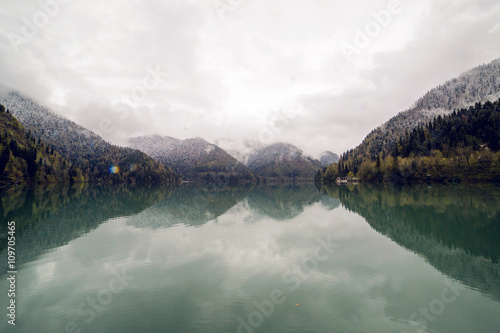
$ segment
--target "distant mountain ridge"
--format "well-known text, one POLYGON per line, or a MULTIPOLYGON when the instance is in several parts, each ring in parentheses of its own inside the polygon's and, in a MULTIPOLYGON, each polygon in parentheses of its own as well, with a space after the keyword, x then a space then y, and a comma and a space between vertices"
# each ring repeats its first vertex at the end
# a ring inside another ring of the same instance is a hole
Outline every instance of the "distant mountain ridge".
POLYGON ((305 180, 312 180, 316 173, 324 167, 319 161, 303 154, 302 150, 291 144, 287 143, 276 143, 257 149, 251 153, 248 159, 247 165, 253 171, 256 176, 266 179, 284 182, 300 179, 305 180))
POLYGON ((79 167, 83 173, 85 181, 105 183, 117 183, 121 182, 134 183, 176 183, 178 179, 177 175, 170 169, 163 166, 145 154, 134 149, 115 146, 103 140, 100 136, 68 119, 58 115, 29 98, 13 90, 2 88, 0 92, 0 102, 19 120, 26 130, 31 132, 33 136, 49 146, 60 154, 73 165, 79 167))
POLYGON ((321 164, 325 167, 338 162, 340 158, 339 155, 334 153, 330 151, 324 151, 320 156, 319 160, 321 164))
POLYGON ((149 155, 157 161, 171 167, 185 179, 198 181, 211 182, 221 177, 226 178, 218 181, 225 181, 233 183, 253 182, 255 179, 251 171, 244 165, 219 147, 201 138, 196 138, 181 140, 166 136, 155 135, 138 137, 129 139, 129 143, 132 148, 137 149, 149 155))

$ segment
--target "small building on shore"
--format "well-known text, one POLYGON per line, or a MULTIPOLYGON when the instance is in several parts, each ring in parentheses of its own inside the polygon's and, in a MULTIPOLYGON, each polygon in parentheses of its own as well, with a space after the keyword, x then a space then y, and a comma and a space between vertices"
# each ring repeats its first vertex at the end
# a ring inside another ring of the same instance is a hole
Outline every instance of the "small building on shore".
POLYGON ((359 179, 355 177, 339 177, 336 179, 336 183, 340 185, 341 184, 347 184, 358 183, 359 181, 359 179))

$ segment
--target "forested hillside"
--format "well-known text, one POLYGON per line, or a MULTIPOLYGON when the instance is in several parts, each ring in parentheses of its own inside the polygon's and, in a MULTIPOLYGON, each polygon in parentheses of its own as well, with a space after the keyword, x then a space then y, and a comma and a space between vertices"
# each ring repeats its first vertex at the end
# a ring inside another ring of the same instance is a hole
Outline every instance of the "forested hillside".
POLYGON ((317 175, 316 180, 325 183, 333 182, 338 176, 357 176, 363 181, 394 181, 399 182, 427 180, 445 182, 449 181, 500 182, 500 99, 494 102, 477 103, 473 106, 453 112, 449 115, 439 115, 425 125, 421 124, 398 138, 393 145, 384 147, 372 157, 358 154, 353 150, 343 154, 339 162, 330 166, 317 175))
POLYGON ((111 145, 93 132, 69 120, 58 115, 28 98, 14 91, 0 94, 0 102, 19 120, 26 130, 30 131, 33 137, 56 151, 72 165, 81 169, 85 181, 99 183, 177 183, 179 179, 172 169, 164 166, 138 150, 111 145))
POLYGON ((458 77, 448 81, 429 91, 415 103, 412 107, 405 111, 401 112, 382 125, 371 132, 363 141, 359 146, 355 148, 352 154, 363 158, 367 156, 374 159, 379 152, 383 150, 391 149, 400 136, 404 135, 406 131, 410 131, 421 124, 427 123, 439 115, 443 116, 449 114, 455 110, 472 106, 478 102, 494 101, 500 97, 500 59, 496 59, 490 63, 476 67, 464 73, 458 77))
POLYGON ((64 183, 70 185, 76 182, 83 182, 84 180, 82 172, 78 167, 74 167, 58 153, 48 146, 36 139, 33 139, 30 133, 25 131, 23 127, 12 114, 6 110, 4 106, 0 104, 0 188, 5 188, 10 186, 23 187, 30 186, 35 184, 64 183))

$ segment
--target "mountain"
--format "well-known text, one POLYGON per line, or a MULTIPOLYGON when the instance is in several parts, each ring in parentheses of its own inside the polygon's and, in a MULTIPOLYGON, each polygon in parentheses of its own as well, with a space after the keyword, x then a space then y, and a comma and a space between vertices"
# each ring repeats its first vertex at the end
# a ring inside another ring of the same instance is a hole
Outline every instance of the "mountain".
POLYGON ((44 144, 33 138, 30 133, 26 132, 23 127, 13 115, 6 111, 4 106, 0 104, 0 188, 11 187, 9 186, 23 187, 35 184, 63 183, 70 184, 83 181, 83 176, 80 169, 72 166, 59 154, 44 144))
POLYGON ((433 121, 425 125, 420 125, 399 138, 396 145, 391 148, 390 155, 385 156, 385 152, 376 156, 376 161, 370 161, 367 157, 361 158, 346 152, 339 164, 330 166, 323 171, 323 179, 326 183, 334 181, 337 176, 355 175, 363 181, 374 182, 386 181, 407 182, 431 181, 444 182, 500 182, 500 99, 495 102, 476 103, 474 107, 453 112, 449 115, 436 117, 433 121))
POLYGON ((340 157, 336 154, 330 151, 324 151, 320 156, 319 160, 321 164, 325 167, 326 167, 334 163, 336 163, 339 161, 340 157))
POLYGON ((340 176, 355 176, 364 181, 394 181, 398 182, 431 180, 436 181, 500 181, 498 163, 498 137, 500 130, 498 118, 498 102, 491 103, 500 97, 500 58, 488 64, 477 67, 431 90, 416 102, 412 108, 397 115, 370 133, 359 146, 344 153, 337 164, 330 165, 316 180, 327 183, 340 176))
POLYGON ((421 98, 408 110, 401 112, 379 127, 372 131, 352 153, 358 157, 368 157, 374 161, 377 154, 383 151, 388 153, 396 143, 397 140, 408 131, 412 130, 422 123, 427 123, 437 116, 449 114, 455 109, 463 108, 471 106, 478 102, 493 101, 500 98, 500 58, 488 64, 474 68, 451 80, 429 91, 421 98))
POLYGON ((336 162, 339 160, 339 156, 329 151, 323 152, 320 156, 320 161, 308 156, 300 149, 288 143, 280 143, 267 146, 255 140, 240 140, 225 138, 216 140, 216 143, 231 155, 251 169, 257 177, 264 179, 269 179, 280 182, 293 180, 293 176, 290 172, 294 167, 297 171, 301 171, 301 175, 296 174, 295 178, 307 179, 319 170, 336 162), (286 176, 288 172, 292 176, 286 176), (292 166, 294 162, 296 165, 292 166), (295 158, 296 161, 292 162, 295 158))
POLYGON ((165 136, 154 135, 131 138, 129 141, 130 146, 143 152, 149 155, 157 161, 170 166, 185 179, 190 180, 208 182, 247 183, 255 180, 251 171, 244 165, 219 147, 200 138, 181 140, 165 136))
POLYGON ((284 182, 295 180, 312 180, 319 169, 323 169, 323 165, 318 161, 308 156, 304 155, 302 150, 293 145, 286 143, 275 143, 255 150, 248 158, 247 165, 254 174, 260 178, 273 181, 284 182))
POLYGON ((0 103, 10 110, 13 115, 19 120, 26 130, 30 131, 33 136, 56 151, 72 165, 82 170, 85 181, 100 183, 178 183, 178 176, 170 169, 155 161, 150 157, 140 151, 129 148, 125 148, 112 145, 91 131, 53 112, 15 91, 3 89, 0 93, 0 103))

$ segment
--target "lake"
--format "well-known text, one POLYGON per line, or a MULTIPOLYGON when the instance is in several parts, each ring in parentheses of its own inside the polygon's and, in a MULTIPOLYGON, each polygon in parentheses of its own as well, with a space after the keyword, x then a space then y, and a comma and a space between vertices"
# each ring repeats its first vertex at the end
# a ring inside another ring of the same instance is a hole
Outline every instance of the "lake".
POLYGON ((316 188, 312 185, 235 187, 223 186, 199 187, 185 183, 178 188, 159 188, 95 187, 9 193, 1 195, 1 228, 0 306, 4 312, 0 325, 0 332, 218 332, 384 332, 500 332, 500 187, 487 185, 384 187, 365 186, 316 188), (16 221, 16 327, 7 323, 8 290, 7 257, 7 221, 16 221))

